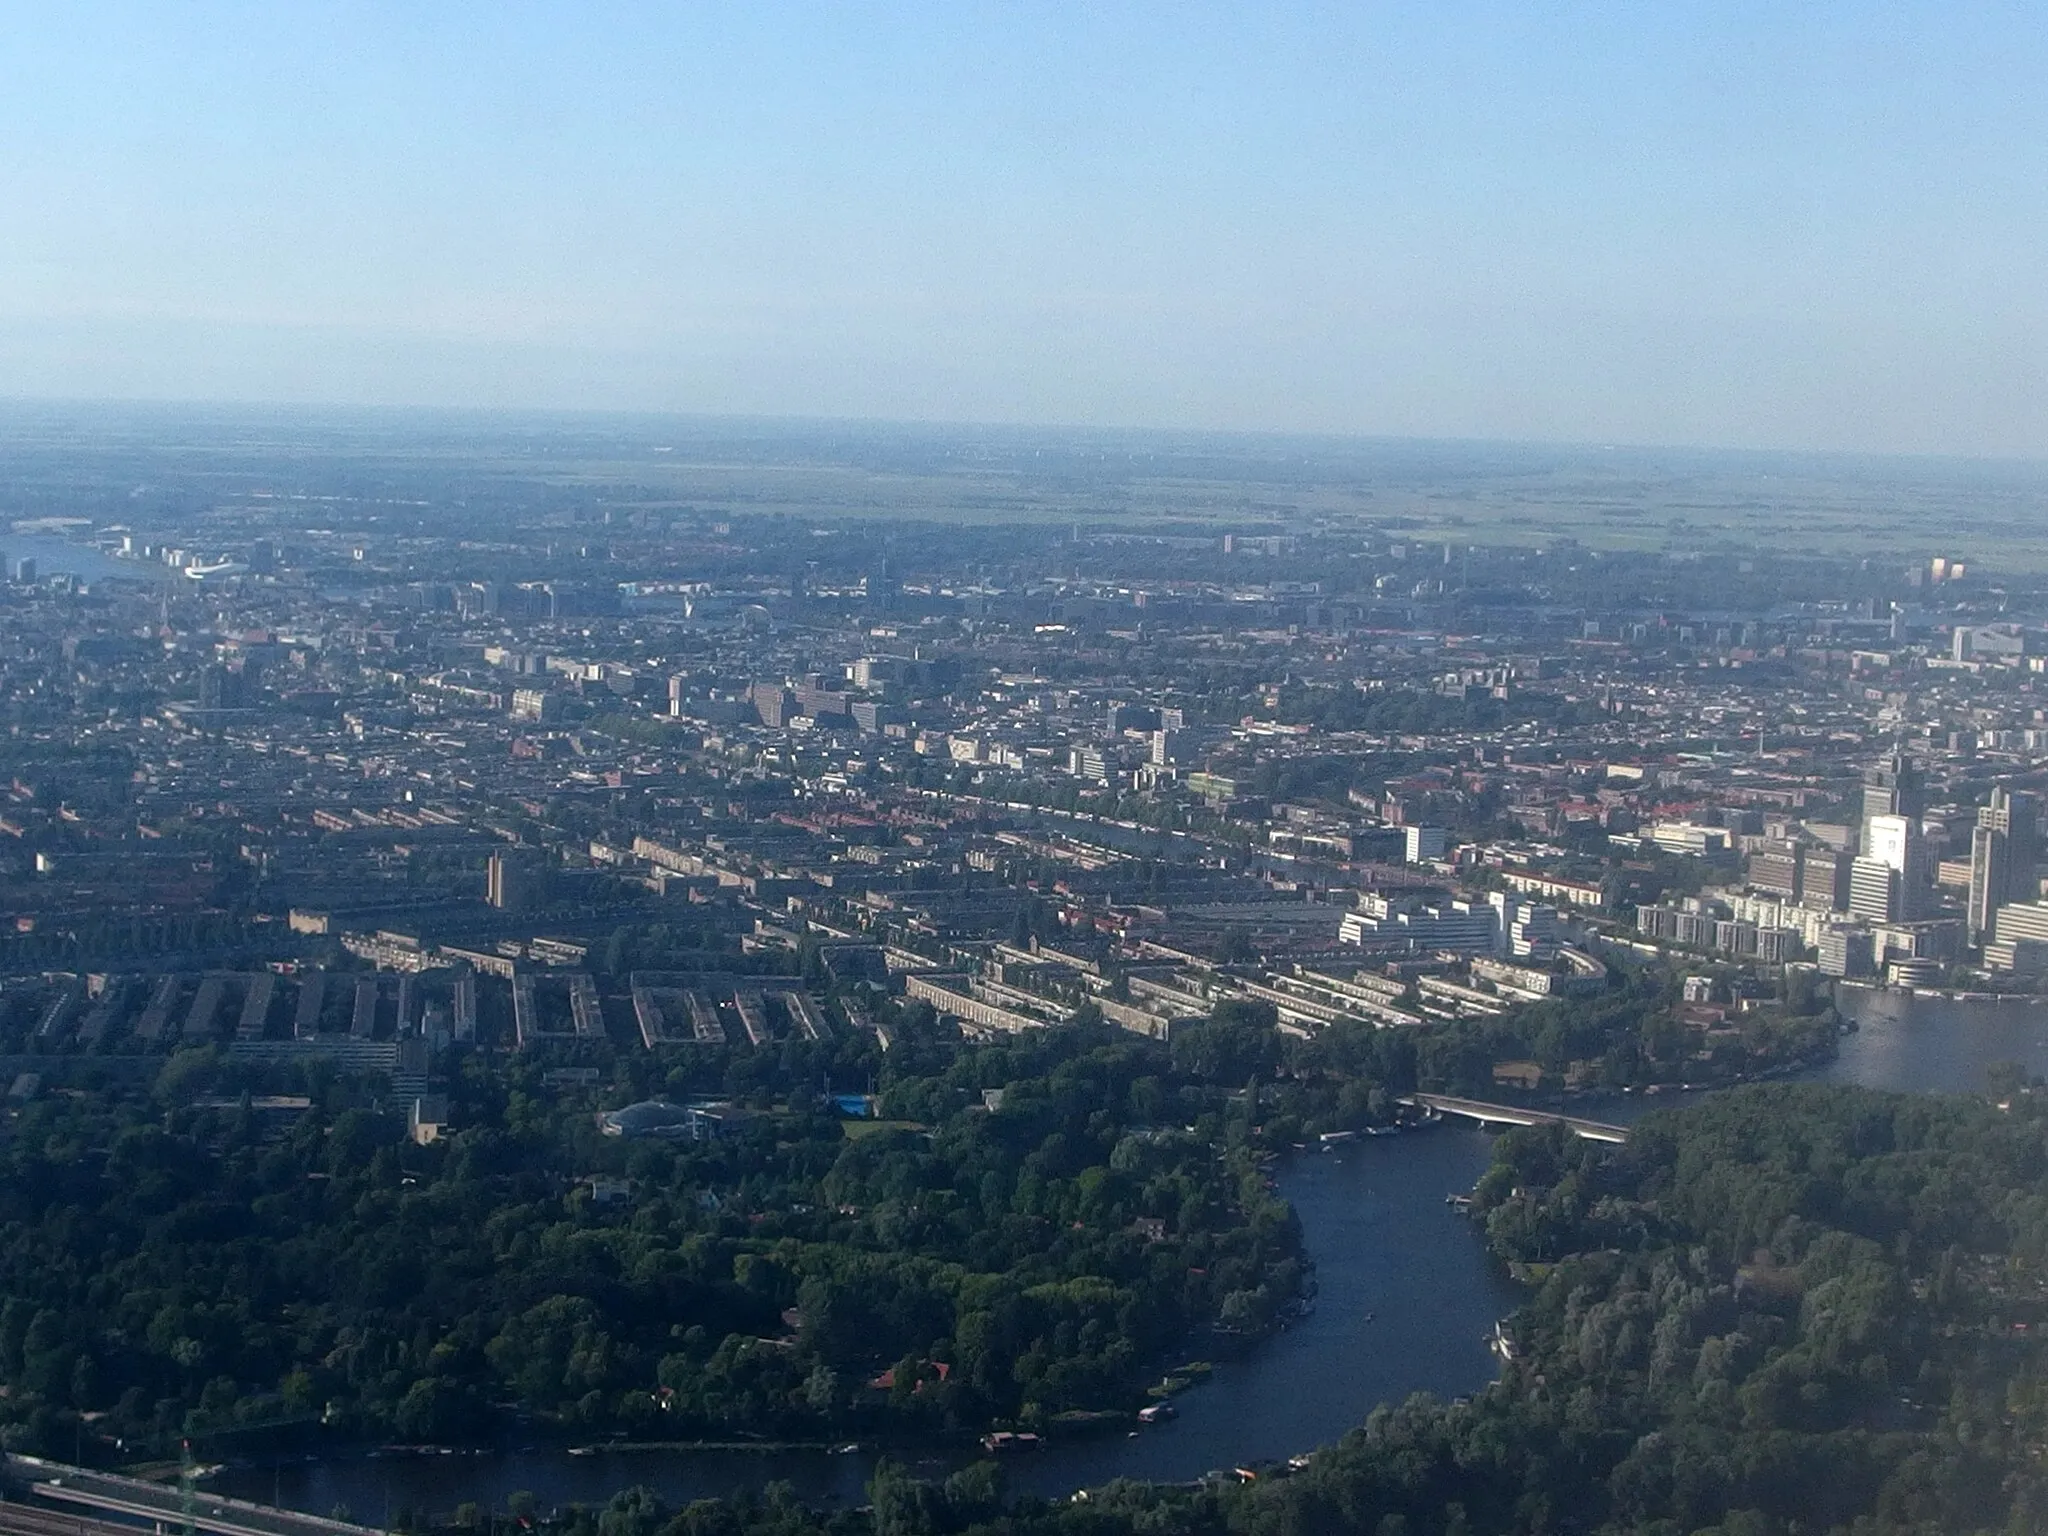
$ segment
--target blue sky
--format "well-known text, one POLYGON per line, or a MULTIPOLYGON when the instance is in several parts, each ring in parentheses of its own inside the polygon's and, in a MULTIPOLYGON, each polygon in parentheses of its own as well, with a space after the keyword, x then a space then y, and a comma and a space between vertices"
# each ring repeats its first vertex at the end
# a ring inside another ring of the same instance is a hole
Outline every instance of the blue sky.
POLYGON ((7 395, 636 409, 2048 456, 2048 6, 1948 4, 940 4, 111 4, 12 7, 0 52, 0 392, 7 395))

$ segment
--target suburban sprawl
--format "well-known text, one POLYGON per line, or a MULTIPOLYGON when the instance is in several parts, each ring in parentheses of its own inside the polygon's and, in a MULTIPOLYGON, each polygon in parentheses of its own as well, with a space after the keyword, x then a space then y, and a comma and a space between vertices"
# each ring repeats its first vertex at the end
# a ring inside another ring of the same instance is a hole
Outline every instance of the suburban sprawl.
POLYGON ((818 1512, 778 1495, 674 1511, 640 1496, 550 1517, 612 1536, 762 1532, 1829 1531, 2035 1530, 2043 1503, 2044 1106, 2017 1069, 1976 1097, 1920 1101, 1802 1082, 1840 1049, 1858 990, 1964 998, 2048 994, 2042 795, 2048 788, 2048 578, 1933 520, 1884 528, 1871 550, 1696 535, 1673 488, 1621 539, 1322 483, 1291 461, 1089 455, 1035 468, 1033 444, 826 446, 666 442, 651 424, 550 459, 544 439, 297 451, 275 442, 99 453, 73 474, 52 438, 14 443, 0 556, 0 1446, 113 1470, 335 1445, 620 1442, 986 1448, 945 1482, 881 1464, 867 1509, 818 1512), (1161 1424, 1217 1358, 1254 1351, 1315 1306, 1315 1253, 1275 1179, 1288 1158, 1449 1118, 1516 1126, 1463 1208, 1529 1299, 1497 1332, 1500 1379, 1470 1400, 1392 1406, 1333 1450, 1202 1484, 1003 1506, 1001 1459, 1051 1440, 1161 1424))

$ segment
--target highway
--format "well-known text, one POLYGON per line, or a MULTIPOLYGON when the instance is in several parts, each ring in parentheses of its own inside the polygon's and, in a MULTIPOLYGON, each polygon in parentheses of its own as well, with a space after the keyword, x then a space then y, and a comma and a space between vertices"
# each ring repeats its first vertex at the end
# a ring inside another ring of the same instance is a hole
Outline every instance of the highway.
POLYGON ((10 1501, 0 1501, 0 1536, 134 1536, 134 1528, 10 1501))
MULTIPOLYGON (((138 1528, 179 1532, 186 1522, 180 1489, 24 1456, 8 1455, 0 1469, 9 1490, 26 1490, 32 1503, 10 1498, 0 1509, 0 1531, 12 1531, 17 1536, 133 1536, 138 1528), (31 1531, 28 1523, 44 1522, 31 1531)), ((216 1536, 379 1536, 370 1528, 200 1492, 194 1497, 193 1529, 216 1536)))

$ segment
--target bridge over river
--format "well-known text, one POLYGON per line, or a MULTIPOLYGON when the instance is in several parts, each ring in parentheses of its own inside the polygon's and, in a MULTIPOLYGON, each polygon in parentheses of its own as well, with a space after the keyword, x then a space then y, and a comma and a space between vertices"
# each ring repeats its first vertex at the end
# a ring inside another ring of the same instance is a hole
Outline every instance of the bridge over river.
POLYGON ((1475 1120, 1484 1125, 1529 1126, 1562 1124, 1580 1138, 1620 1144, 1628 1139, 1628 1129, 1623 1126, 1534 1109, 1442 1095, 1417 1093, 1401 1097, 1397 1102, 1414 1107, 1475 1120))

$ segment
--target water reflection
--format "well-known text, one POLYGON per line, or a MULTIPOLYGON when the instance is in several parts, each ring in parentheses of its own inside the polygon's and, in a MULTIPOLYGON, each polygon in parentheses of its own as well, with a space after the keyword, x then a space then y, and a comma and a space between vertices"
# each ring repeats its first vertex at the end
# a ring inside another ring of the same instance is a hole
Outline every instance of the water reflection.
POLYGON ((1993 1065, 2017 1062, 2036 1075, 2048 1075, 2048 1005, 2032 1001, 1961 1001, 1844 985, 1838 992, 1838 1006, 1859 1028, 1843 1039, 1838 1057, 1821 1075, 1827 1080, 1893 1090, 1937 1092, 1980 1092, 1993 1065))

